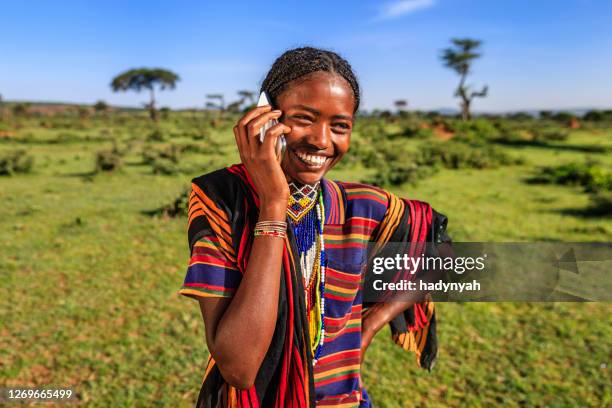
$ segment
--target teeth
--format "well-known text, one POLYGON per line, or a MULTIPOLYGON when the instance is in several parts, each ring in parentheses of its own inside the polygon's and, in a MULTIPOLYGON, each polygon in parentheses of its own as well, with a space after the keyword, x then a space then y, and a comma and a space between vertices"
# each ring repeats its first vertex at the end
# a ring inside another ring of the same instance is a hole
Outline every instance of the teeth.
POLYGON ((321 156, 312 155, 300 152, 296 152, 296 155, 302 160, 308 164, 314 166, 322 166, 324 163, 327 157, 321 156))

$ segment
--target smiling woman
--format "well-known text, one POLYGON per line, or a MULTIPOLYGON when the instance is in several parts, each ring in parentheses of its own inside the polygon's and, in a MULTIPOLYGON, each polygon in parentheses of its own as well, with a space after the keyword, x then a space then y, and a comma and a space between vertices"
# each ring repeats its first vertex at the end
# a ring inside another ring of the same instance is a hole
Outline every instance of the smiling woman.
POLYGON ((430 301, 377 303, 365 309, 362 299, 362 283, 368 242, 399 242, 450 241, 445 232, 446 218, 424 202, 401 199, 390 193, 372 186, 328 180, 323 177, 348 152, 355 113, 359 107, 360 95, 358 83, 349 63, 333 52, 307 47, 288 51, 276 60, 262 85, 273 106, 258 107, 245 114, 233 128, 242 163, 193 179, 190 199, 188 239, 192 256, 181 293, 198 299, 203 317, 210 356, 197 407, 257 407, 372 406, 361 380, 361 364, 366 350, 377 331, 390 322, 394 340, 405 349, 415 352, 419 366, 430 369, 437 353, 434 305, 430 301), (280 162, 276 159, 275 142, 283 133, 288 147, 280 162), (263 142, 258 141, 260 129, 271 119, 280 119, 279 123, 268 129, 263 142))

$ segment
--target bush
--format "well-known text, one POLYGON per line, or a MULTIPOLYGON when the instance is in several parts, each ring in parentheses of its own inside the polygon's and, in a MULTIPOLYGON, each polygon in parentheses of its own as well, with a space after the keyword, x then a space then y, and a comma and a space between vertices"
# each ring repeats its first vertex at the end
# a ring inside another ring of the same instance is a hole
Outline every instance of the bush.
POLYGON ((0 175, 11 175, 17 173, 26 173, 30 172, 33 166, 33 157, 28 154, 25 150, 22 149, 18 150, 14 150, 0 153, 0 175))
POLYGON ((569 136, 569 132, 565 130, 557 128, 535 128, 531 130, 533 136, 532 140, 535 142, 563 141, 567 140, 569 136))
POLYGON ((424 145, 420 149, 419 160, 420 164, 432 166, 440 166, 451 169, 470 168, 482 169, 485 168, 494 168, 503 165, 520 164, 523 160, 513 158, 497 148, 490 146, 485 146, 463 143, 455 141, 450 141, 446 142, 437 142, 424 145))
POLYGON ((455 133, 455 138, 457 139, 471 141, 484 141, 494 139, 498 137, 500 133, 498 129, 490 120, 481 118, 470 121, 457 121, 447 124, 448 128, 455 133))
POLYGON ((181 171, 178 165, 182 152, 187 149, 196 149, 196 146, 171 144, 164 147, 146 146, 142 154, 143 158, 143 162, 152 166, 152 172, 155 174, 163 174, 167 175, 176 174, 181 171))
POLYGON ((432 137, 434 133, 432 129, 427 127, 424 127, 422 123, 416 123, 412 122, 404 125, 401 134, 403 137, 427 139, 432 137))
POLYGON ((590 199, 591 204, 587 209, 588 214, 603 216, 608 216, 608 217, 612 215, 612 192, 607 191, 605 192, 598 192, 594 194, 591 194, 590 199))
POLYGON ((117 170, 122 167, 123 161, 120 155, 116 151, 112 150, 101 150, 96 153, 96 172, 107 171, 113 171, 117 170))
POLYGON ((159 157, 156 157, 151 164, 152 168, 153 174, 157 174, 170 175, 176 174, 180 172, 180 170, 176 163, 171 160, 159 157))
POLYGON ((586 192, 612 191, 612 172, 600 166, 597 162, 591 161, 587 161, 583 163, 570 163, 553 167, 549 166, 540 168, 540 173, 530 179, 531 182, 540 183, 551 183, 563 185, 576 185, 583 186, 586 192))
POLYGON ((398 186, 407 183, 415 183, 427 177, 436 171, 435 167, 430 167, 420 164, 413 158, 409 158, 408 160, 400 162, 396 162, 391 165, 387 164, 379 167, 374 175, 363 180, 362 182, 380 187, 391 186, 398 186))
POLYGON ((150 212, 149 214, 152 215, 172 217, 187 217, 188 212, 190 189, 185 189, 179 196, 170 203, 150 212))
POLYGON ((156 142, 164 141, 165 139, 165 137, 162 131, 158 128, 154 130, 147 136, 147 140, 149 141, 156 142))
POLYGON ((161 159, 165 159, 170 161, 174 163, 178 163, 180 158, 181 152, 183 151, 183 147, 179 145, 173 144, 167 145, 169 146, 159 148, 150 145, 145 147, 143 151, 143 162, 149 164, 153 164, 156 160, 161 159))

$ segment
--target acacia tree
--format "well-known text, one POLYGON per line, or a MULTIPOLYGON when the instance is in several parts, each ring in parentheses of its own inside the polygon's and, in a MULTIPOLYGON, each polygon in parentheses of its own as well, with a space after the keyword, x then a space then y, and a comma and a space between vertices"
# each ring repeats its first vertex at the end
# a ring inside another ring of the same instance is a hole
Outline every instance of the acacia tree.
POLYGON ((209 99, 206 103, 206 108, 216 109, 222 112, 226 109, 224 96, 221 94, 207 94, 205 98, 209 99))
POLYGON ((477 51, 483 42, 466 38, 462 39, 454 38, 450 41, 453 43, 453 47, 444 49, 441 58, 446 67, 450 68, 457 72, 460 77, 460 82, 454 94, 462 99, 461 108, 463 120, 471 120, 471 114, 470 109, 473 98, 478 97, 486 97, 489 87, 485 85, 480 91, 471 91, 470 86, 465 83, 467 76, 470 72, 473 62, 482 55, 477 51))
POLYGON ((255 92, 247 90, 240 90, 239 89, 238 94, 241 98, 243 102, 248 101, 249 104, 255 104, 256 102, 255 96, 256 94, 255 92))
POLYGON ((131 90, 139 93, 143 89, 149 90, 150 94, 150 101, 147 106, 152 120, 157 121, 158 117, 157 111, 155 105, 155 86, 161 90, 170 89, 175 89, 176 83, 180 80, 179 76, 171 71, 159 68, 139 68, 126 71, 116 76, 112 81, 110 86, 114 92, 131 90))
POLYGON ((394 104, 397 109, 398 113, 400 114, 405 110, 408 105, 408 101, 404 99, 402 99, 394 101, 394 104))

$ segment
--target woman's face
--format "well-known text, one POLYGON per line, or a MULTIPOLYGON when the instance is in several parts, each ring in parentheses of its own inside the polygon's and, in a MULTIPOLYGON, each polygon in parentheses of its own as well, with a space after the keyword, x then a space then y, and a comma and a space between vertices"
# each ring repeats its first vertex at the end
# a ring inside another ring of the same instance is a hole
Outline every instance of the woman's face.
POLYGON ((293 130, 286 135, 287 151, 281 165, 289 180, 305 184, 312 184, 320 180, 343 156, 348 151, 353 123, 354 95, 352 89, 345 79, 340 76, 324 72, 315 72, 297 80, 289 85, 276 99, 278 107, 283 113, 281 121, 293 130))

